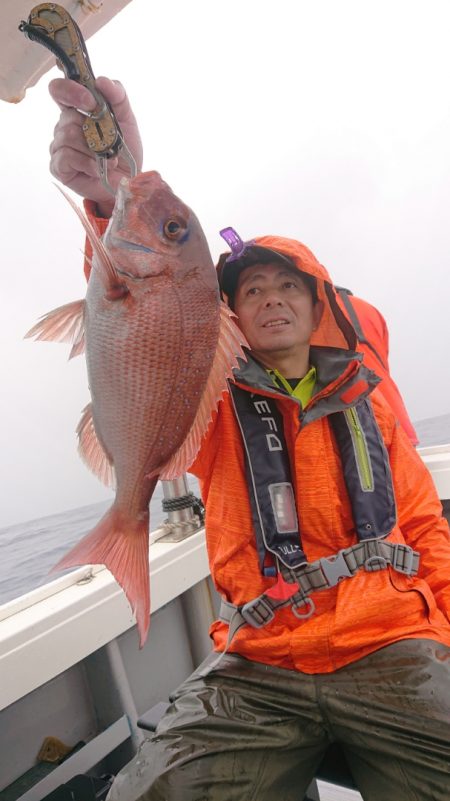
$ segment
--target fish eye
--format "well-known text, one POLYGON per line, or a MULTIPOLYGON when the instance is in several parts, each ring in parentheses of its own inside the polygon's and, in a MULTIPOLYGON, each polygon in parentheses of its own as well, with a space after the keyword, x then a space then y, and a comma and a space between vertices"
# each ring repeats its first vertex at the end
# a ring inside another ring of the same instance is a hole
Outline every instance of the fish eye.
POLYGON ((182 227, 178 221, 174 219, 170 219, 165 222, 163 230, 165 236, 170 239, 176 239, 182 229, 182 227))

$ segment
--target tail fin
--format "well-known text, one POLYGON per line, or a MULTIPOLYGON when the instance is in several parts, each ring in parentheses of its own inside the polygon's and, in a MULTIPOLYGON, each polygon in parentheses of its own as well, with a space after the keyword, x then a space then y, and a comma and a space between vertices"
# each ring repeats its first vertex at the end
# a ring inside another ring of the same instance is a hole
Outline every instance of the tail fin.
POLYGON ((124 591, 135 615, 139 634, 139 645, 141 649, 146 641, 150 620, 149 567, 148 557, 149 539, 149 513, 142 514, 137 518, 132 518, 113 505, 90 533, 85 536, 74 548, 56 564, 53 570, 60 570, 85 564, 105 564, 124 591))

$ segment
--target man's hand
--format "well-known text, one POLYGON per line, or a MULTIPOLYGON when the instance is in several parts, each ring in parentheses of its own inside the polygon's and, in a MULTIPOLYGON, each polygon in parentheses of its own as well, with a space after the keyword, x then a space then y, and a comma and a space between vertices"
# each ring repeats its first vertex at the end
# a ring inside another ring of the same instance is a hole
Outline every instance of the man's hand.
MULTIPOLYGON (((96 102, 88 89, 74 81, 66 79, 54 79, 49 85, 49 93, 61 110, 60 118, 54 130, 54 138, 50 146, 50 171, 61 183, 82 196, 97 203, 99 216, 110 217, 114 204, 114 198, 104 187, 100 179, 95 156, 87 145, 82 128, 84 117, 77 109, 87 112, 95 108, 96 102)), ((137 124, 124 88, 120 83, 102 77, 95 80, 95 85, 111 105, 121 129, 124 140, 136 161, 138 172, 142 169, 142 146, 137 124)), ((129 177, 130 173, 128 163, 120 157, 108 159, 108 180, 114 190, 123 176, 129 177)))

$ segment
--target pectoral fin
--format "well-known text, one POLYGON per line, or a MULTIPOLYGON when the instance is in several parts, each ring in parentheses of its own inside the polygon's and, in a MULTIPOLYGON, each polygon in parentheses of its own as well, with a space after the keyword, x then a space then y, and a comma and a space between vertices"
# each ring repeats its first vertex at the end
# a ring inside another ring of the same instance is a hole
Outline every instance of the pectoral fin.
POLYGON ((233 320, 234 314, 226 304, 220 303, 220 329, 217 347, 210 373, 192 426, 181 447, 165 465, 159 475, 161 480, 170 480, 184 473, 194 461, 200 447, 201 441, 211 421, 213 413, 217 408, 222 395, 227 389, 227 379, 232 377, 232 369, 238 366, 238 358, 247 359, 242 347, 248 346, 244 336, 233 320))
POLYGON ((25 338, 33 338, 38 340, 55 341, 73 344, 69 357, 71 358, 84 352, 85 347, 84 322, 84 314, 85 300, 79 300, 57 308, 42 316, 38 322, 25 334, 25 338))

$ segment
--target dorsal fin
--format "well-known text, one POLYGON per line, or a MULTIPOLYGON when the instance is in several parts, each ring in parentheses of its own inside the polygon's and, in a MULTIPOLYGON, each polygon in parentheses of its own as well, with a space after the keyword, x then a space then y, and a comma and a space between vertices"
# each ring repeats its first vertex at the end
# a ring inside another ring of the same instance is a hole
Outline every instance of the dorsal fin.
POLYGON ((232 369, 238 366, 237 358, 246 359, 243 347, 248 346, 244 336, 233 320, 235 316, 226 304, 220 303, 220 329, 217 347, 210 373, 199 406, 195 419, 187 436, 180 448, 164 466, 158 477, 163 480, 170 480, 184 473, 193 462, 199 450, 202 438, 206 432, 213 415, 223 394, 227 389, 227 378, 232 377, 232 369))
POLYGON ((97 255, 97 260, 93 266, 98 272, 99 277, 106 289, 116 286, 123 283, 120 279, 109 254, 93 224, 91 223, 83 212, 72 199, 60 186, 56 185, 59 190, 64 196, 75 212, 80 220, 90 241, 93 251, 97 255))

